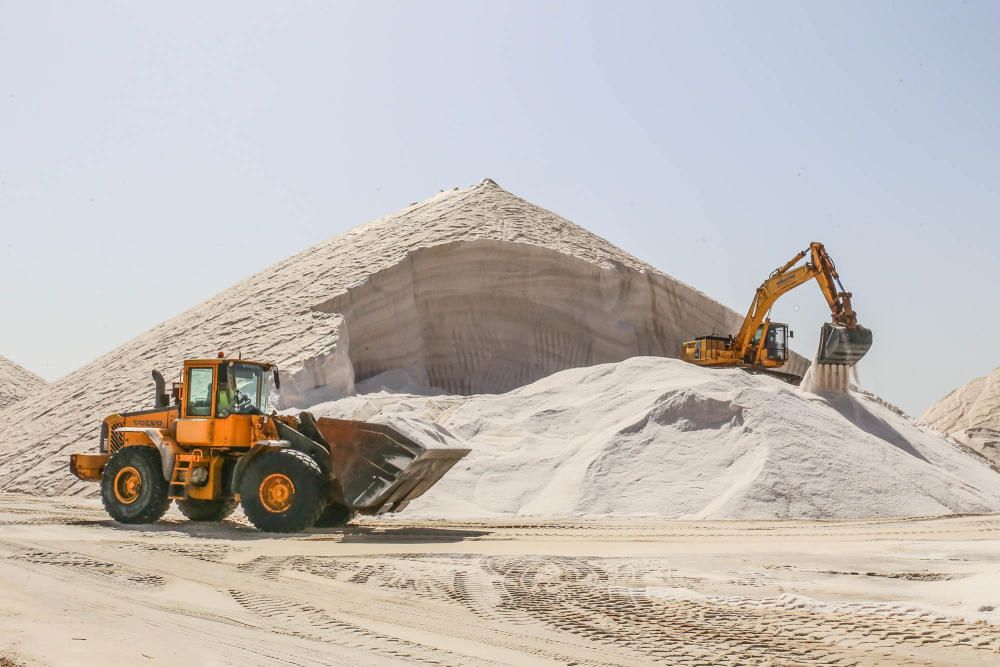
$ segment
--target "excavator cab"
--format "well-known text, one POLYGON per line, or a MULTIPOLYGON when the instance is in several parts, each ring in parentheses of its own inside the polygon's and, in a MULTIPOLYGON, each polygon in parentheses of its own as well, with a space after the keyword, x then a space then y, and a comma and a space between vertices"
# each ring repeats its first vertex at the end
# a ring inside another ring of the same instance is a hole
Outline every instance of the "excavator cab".
POLYGON ((768 322, 767 331, 764 348, 765 361, 783 364, 788 360, 788 348, 787 341, 789 337, 789 333, 787 324, 782 323, 768 322))
POLYGON ((768 367, 781 366, 788 360, 788 343, 789 333, 787 324, 768 321, 763 323, 756 331, 751 342, 751 354, 748 363, 754 363, 768 367), (760 347, 763 339, 764 345, 760 347))

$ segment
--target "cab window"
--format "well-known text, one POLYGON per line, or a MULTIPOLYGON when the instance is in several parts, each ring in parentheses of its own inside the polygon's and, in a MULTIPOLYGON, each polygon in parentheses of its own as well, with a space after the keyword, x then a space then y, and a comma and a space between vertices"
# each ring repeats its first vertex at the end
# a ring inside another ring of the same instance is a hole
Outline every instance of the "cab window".
POLYGON ((774 360, 787 361, 786 330, 785 326, 772 326, 768 331, 766 348, 768 352, 768 358, 774 360))
POLYGON ((232 414, 262 414, 267 408, 268 397, 267 386, 263 379, 264 369, 258 365, 231 362, 219 368, 217 407, 216 417, 226 417, 232 414))
POLYGON ((211 416, 212 402, 212 392, 214 376, 214 368, 190 368, 189 372, 186 392, 187 396, 187 416, 211 416))

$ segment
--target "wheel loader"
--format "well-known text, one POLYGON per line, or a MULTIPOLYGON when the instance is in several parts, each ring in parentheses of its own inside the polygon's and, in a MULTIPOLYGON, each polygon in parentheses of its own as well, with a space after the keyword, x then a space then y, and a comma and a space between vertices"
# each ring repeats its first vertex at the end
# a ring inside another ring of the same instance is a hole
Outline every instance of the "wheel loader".
POLYGON ((782 295, 811 280, 816 280, 831 310, 831 322, 823 324, 815 363, 853 367, 871 348, 873 341, 872 331, 859 324, 851 303, 852 294, 844 289, 833 261, 822 243, 812 242, 808 249, 801 251, 771 274, 758 288, 740 329, 735 335, 724 336, 715 334, 702 336, 683 344, 682 359, 696 365, 715 367, 740 367, 753 372, 765 372, 793 382, 801 379, 778 371, 788 359, 788 340, 792 335, 786 324, 772 321, 769 316, 773 305, 782 295), (810 260, 796 267, 807 254, 810 260))
POLYGON ((470 451, 447 440, 428 436, 416 428, 409 435, 390 425, 315 417, 306 411, 294 416, 269 413, 271 389, 280 388, 280 375, 274 363, 228 358, 221 352, 217 358, 185 360, 180 378, 168 396, 163 375, 154 369, 155 397, 154 408, 112 414, 102 421, 98 453, 76 453, 70 457, 70 471, 82 480, 100 482, 103 505, 112 518, 123 523, 150 523, 159 520, 174 501, 182 514, 192 521, 221 521, 241 504, 249 521, 259 530, 271 532, 298 532, 314 526, 343 526, 356 514, 373 515, 399 511, 430 488, 470 451))

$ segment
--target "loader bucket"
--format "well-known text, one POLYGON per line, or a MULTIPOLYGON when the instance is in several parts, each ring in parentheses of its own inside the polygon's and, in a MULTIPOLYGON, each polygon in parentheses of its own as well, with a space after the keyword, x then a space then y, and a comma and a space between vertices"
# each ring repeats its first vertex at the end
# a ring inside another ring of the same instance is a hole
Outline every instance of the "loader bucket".
POLYGON ((822 327, 816 361, 821 364, 828 364, 853 366, 866 354, 873 344, 873 335, 870 329, 860 326, 853 328, 838 327, 826 322, 822 327))
POLYGON ((360 514, 376 514, 399 511, 430 488, 471 450, 457 446, 458 441, 443 429, 403 419, 394 419, 392 425, 319 417, 315 422, 315 427, 330 446, 333 475, 338 484, 344 505, 360 514))

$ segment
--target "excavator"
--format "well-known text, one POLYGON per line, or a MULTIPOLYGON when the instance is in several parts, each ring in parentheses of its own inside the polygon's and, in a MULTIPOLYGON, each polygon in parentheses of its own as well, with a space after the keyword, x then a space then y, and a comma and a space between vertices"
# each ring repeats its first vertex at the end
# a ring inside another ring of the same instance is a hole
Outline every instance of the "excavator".
POLYGON ((792 335, 786 324, 772 321, 770 317, 771 308, 782 295, 811 280, 816 280, 831 310, 831 322, 823 324, 815 363, 852 367, 868 352, 873 342, 872 332, 859 324, 851 303, 852 294, 844 289, 833 261, 822 243, 812 242, 808 249, 802 251, 772 273, 758 288, 740 329, 735 335, 705 335, 683 344, 682 359, 696 365, 714 367, 740 367, 753 372, 762 372, 793 380, 777 370, 788 361, 788 340, 792 335), (808 255, 808 262, 798 265, 808 255))
POLYGON ((284 416, 269 408, 271 390, 280 388, 280 374, 273 363, 227 358, 220 352, 217 358, 186 360, 179 379, 168 396, 163 375, 154 369, 155 397, 153 408, 112 414, 102 421, 98 453, 77 453, 70 456, 70 471, 81 480, 99 482, 103 505, 113 520, 129 524, 153 523, 163 517, 173 501, 184 516, 193 521, 222 521, 241 505, 249 521, 260 530, 270 532, 298 532, 314 527, 344 526, 356 514, 373 515, 399 511, 426 491, 470 451, 440 431, 430 431, 412 423, 407 434, 394 425, 315 417, 309 412, 284 416))

